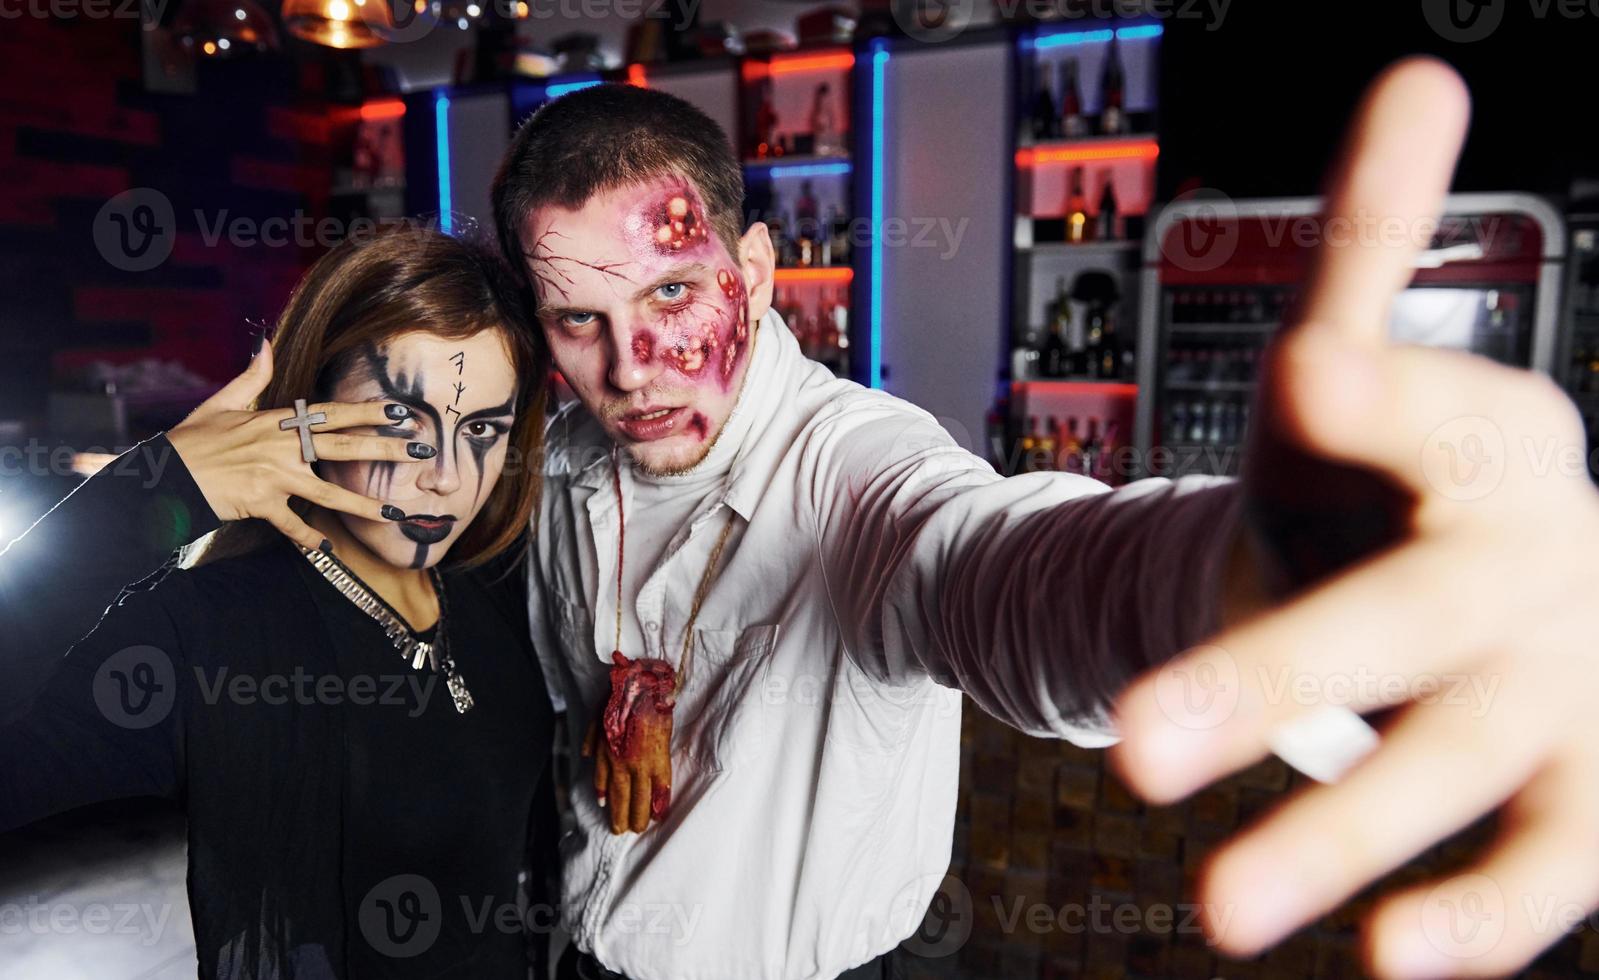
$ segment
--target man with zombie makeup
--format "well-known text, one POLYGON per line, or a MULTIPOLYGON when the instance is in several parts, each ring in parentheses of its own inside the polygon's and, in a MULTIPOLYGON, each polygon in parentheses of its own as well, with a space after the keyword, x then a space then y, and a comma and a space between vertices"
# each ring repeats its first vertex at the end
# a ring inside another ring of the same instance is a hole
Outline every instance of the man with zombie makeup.
MULTIPOLYGON (((1430 435, 1451 419, 1490 417, 1506 436, 1580 447, 1580 428, 1552 386, 1529 375, 1445 352, 1388 348, 1380 327, 1426 236, 1324 249, 1297 321, 1274 348, 1247 479, 1147 480, 1113 491, 1084 476, 1050 473, 1002 479, 912 405, 836 378, 809 360, 771 306, 774 257, 765 226, 741 224, 741 171, 724 135, 705 115, 665 93, 612 85, 578 91, 547 104, 521 127, 495 181, 494 202, 502 249, 533 285, 554 362, 579 398, 553 419, 531 564, 530 617, 547 678, 568 712, 572 759, 591 758, 572 797, 577 829, 565 845, 566 976, 654 980, 888 976, 891 951, 918 923, 949 862, 957 784, 961 696, 1023 732, 1113 749, 1125 779, 1151 800, 1172 800, 1275 749, 1344 780, 1313 789, 1219 852, 1201 889, 1221 949, 1249 956, 1338 903, 1413 853, 1510 796, 1522 819, 1483 871, 1560 900, 1595 904, 1598 729, 1584 705, 1599 693, 1592 646, 1578 643, 1599 602, 1578 583, 1594 581, 1599 502, 1587 480, 1500 462, 1501 494, 1473 505, 1435 483, 1430 435), (1355 715, 1315 699, 1272 697, 1272 678, 1339 675, 1374 668, 1408 677, 1442 669, 1514 679, 1486 717, 1437 704, 1412 705, 1368 756, 1373 733, 1355 715), (1218 677, 1223 687, 1186 700, 1184 683, 1218 677), (1549 858, 1563 847, 1582 854, 1579 871, 1549 858), (1533 601, 1544 617, 1534 635, 1522 630, 1533 601)), ((1448 68, 1419 60, 1385 72, 1362 104, 1328 198, 1329 217, 1382 216, 1419 230, 1437 213, 1466 126, 1466 94, 1448 68)), ((1493 953, 1466 963, 1419 926, 1425 887, 1388 898, 1369 920, 1373 969, 1411 975, 1510 970, 1557 937, 1514 919, 1493 953)))

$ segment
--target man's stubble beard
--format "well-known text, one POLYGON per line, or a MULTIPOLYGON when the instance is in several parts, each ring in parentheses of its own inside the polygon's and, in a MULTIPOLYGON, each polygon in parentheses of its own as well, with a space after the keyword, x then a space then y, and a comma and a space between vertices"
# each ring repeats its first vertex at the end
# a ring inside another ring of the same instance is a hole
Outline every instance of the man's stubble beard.
POLYGON ((731 417, 731 412, 729 418, 723 422, 694 456, 689 461, 661 466, 653 465, 641 457, 634 447, 630 447, 626 450, 634 466, 647 476, 656 479, 683 476, 690 473, 707 459, 717 444, 731 417))

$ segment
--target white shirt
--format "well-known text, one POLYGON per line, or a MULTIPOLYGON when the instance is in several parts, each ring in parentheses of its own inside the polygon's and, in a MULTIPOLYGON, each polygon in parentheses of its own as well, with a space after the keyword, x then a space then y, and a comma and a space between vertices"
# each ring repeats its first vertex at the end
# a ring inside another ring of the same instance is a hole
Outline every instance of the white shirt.
MULTIPOLYGON (((984 710, 1027 733, 1098 747, 1114 742, 1105 713, 1110 698, 1133 676, 1215 630, 1219 574, 1235 523, 1239 496, 1227 480, 1142 481, 1114 491, 1087 477, 1050 473, 1001 479, 986 462, 958 447, 927 413, 885 393, 860 388, 806 359, 778 315, 767 314, 735 413, 741 417, 726 483, 686 525, 678 518, 662 560, 628 602, 643 631, 643 654, 676 663, 693 595, 730 507, 735 527, 699 617, 695 658, 674 713, 672 812, 644 833, 613 836, 592 791, 592 763, 577 758, 581 739, 606 694, 614 635, 617 513, 609 440, 581 405, 570 406, 553 419, 531 570, 530 610, 534 636, 553 694, 567 706, 577 829, 564 839, 564 923, 580 947, 633 980, 827 980, 894 947, 917 927, 949 863, 957 795, 961 691, 984 710)), ((627 536, 662 510, 627 506, 627 536)), ((624 500, 639 492, 629 466, 622 467, 624 500)))

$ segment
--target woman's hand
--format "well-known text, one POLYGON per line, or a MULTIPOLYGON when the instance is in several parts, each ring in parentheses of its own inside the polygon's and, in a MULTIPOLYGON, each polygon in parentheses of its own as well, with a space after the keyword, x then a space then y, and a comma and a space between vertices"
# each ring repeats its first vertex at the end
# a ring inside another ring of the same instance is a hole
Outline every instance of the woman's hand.
MULTIPOLYGON (((253 410, 249 408, 271 380, 273 361, 271 344, 265 340, 247 370, 215 394, 166 435, 217 517, 224 522, 259 517, 304 548, 320 548, 324 536, 306 524, 288 505, 293 496, 318 506, 371 520, 385 520, 384 503, 352 492, 319 478, 301 456, 298 429, 280 430, 280 423, 294 413, 292 409, 253 410)), ((308 410, 325 414, 328 421, 312 426, 315 453, 320 459, 410 462, 434 456, 435 447, 394 437, 343 434, 334 430, 390 425, 411 415, 406 406, 385 402, 313 404, 308 410)))

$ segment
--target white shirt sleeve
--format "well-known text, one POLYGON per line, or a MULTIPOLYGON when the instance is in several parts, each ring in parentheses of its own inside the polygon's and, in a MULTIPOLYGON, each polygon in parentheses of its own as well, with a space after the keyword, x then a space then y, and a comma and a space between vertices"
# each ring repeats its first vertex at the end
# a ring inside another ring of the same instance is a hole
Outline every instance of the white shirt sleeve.
POLYGON ((1087 477, 1054 472, 1000 478, 987 463, 956 445, 932 417, 897 399, 877 395, 851 399, 810 431, 805 470, 829 592, 848 653, 863 670, 884 684, 913 684, 925 678, 964 691, 986 712, 1030 735, 1062 737, 1089 747, 1116 741, 1107 711, 1114 697, 1134 676, 1216 631, 1221 576, 1238 518, 1239 494, 1233 481, 1207 477, 1143 480, 1115 490, 1087 477))

